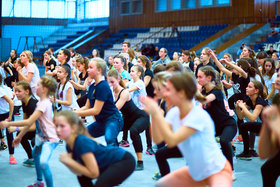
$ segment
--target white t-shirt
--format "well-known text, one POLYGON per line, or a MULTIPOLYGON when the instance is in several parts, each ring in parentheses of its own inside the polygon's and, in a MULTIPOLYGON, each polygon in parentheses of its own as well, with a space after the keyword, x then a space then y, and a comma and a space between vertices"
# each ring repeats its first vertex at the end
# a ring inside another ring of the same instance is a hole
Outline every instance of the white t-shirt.
POLYGON ((78 106, 77 99, 76 94, 75 94, 73 85, 68 81, 65 86, 64 89, 63 88, 63 84, 62 86, 61 84, 58 90, 58 94, 59 98, 57 99, 64 101, 66 101, 67 95, 67 93, 68 89, 72 89, 72 101, 70 106, 62 105, 61 104, 62 110, 70 110, 74 109, 75 110, 79 109, 79 104, 78 106), (61 96, 60 98, 60 93, 62 92, 62 98, 61 96), (63 91, 61 90, 63 89, 64 90, 63 91))
POLYGON ((36 97, 37 99, 38 95, 37 97, 36 92, 37 83, 39 82, 40 78, 39 70, 38 69, 36 65, 37 64, 32 63, 28 63, 28 65, 27 66, 22 68, 22 72, 27 78, 28 72, 33 73, 33 75, 32 79, 30 83, 31 88, 33 93, 36 97))
POLYGON ((9 98, 13 98, 12 91, 10 88, 4 85, 0 85, 0 114, 5 114, 9 112, 9 103, 3 98, 5 95, 9 97, 9 98))
POLYGON ((128 88, 130 88, 134 86, 136 86, 138 89, 132 92, 130 92, 131 97, 134 103, 138 108, 143 109, 141 102, 139 100, 139 96, 145 96, 147 95, 146 90, 145 83, 141 80, 139 78, 139 80, 135 82, 132 80, 128 82, 128 88))
POLYGON ((275 72, 271 78, 270 80, 268 75, 264 75, 263 77, 265 82, 265 86, 267 87, 268 91, 268 93, 270 93, 272 86, 272 84, 274 84, 277 77, 277 73, 276 74, 275 72))
POLYGON ((43 135, 43 137, 39 134, 41 141, 47 141, 54 142, 58 142, 59 139, 56 133, 56 129, 54 123, 53 124, 53 119, 54 115, 51 101, 47 98, 48 99, 41 100, 37 103, 35 111, 36 110, 41 111, 42 113, 42 115, 38 118, 38 122, 40 127, 40 129, 43 135))
POLYGON ((177 145, 184 157, 189 168, 190 174, 194 180, 199 181, 204 179, 214 174, 219 172, 225 167, 226 159, 219 148, 215 140, 215 129, 214 124, 211 118, 207 112, 198 106, 194 106, 190 112, 182 119, 180 119, 180 112, 178 107, 174 107, 169 110, 166 116, 166 121, 171 124, 174 132, 181 128, 182 125, 195 129, 197 131, 191 136, 177 145))

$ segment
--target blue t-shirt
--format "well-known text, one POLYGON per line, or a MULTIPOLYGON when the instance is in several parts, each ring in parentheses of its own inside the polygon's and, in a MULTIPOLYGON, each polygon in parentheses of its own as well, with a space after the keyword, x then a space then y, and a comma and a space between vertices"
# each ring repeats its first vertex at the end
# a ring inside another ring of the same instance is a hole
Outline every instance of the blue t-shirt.
POLYGON ((103 145, 98 143, 92 139, 84 135, 78 135, 76 138, 72 152, 67 146, 67 151, 72 153, 72 158, 76 161, 83 165, 85 165, 82 159, 82 155, 86 154, 87 153, 93 153, 95 157, 98 164, 99 169, 103 169, 114 163, 115 163, 121 160, 124 156, 126 152, 124 149, 114 146, 109 146, 111 145, 105 146, 103 145))
POLYGON ((131 79, 130 74, 125 70, 123 70, 121 74, 122 79, 125 80, 123 79, 128 79, 130 82, 131 79))
POLYGON ((95 116, 96 121, 106 120, 109 117, 115 114, 119 114, 119 112, 115 105, 113 98, 112 92, 107 81, 104 80, 100 82, 97 85, 93 84, 89 87, 88 98, 90 102, 90 106, 94 108, 95 100, 99 100, 104 102, 104 104, 99 114, 95 116))

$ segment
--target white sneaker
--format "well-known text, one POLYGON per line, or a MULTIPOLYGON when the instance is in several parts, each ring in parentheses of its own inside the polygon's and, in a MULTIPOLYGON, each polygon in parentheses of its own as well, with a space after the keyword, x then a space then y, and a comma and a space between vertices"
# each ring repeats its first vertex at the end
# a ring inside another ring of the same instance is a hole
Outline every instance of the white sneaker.
POLYGON ((233 181, 236 181, 237 179, 236 175, 234 170, 233 169, 232 177, 233 181))

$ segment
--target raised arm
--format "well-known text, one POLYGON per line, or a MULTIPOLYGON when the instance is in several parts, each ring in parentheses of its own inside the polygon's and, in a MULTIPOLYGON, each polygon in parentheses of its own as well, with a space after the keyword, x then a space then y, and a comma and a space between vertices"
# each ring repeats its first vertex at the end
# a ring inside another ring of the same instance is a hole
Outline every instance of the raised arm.
POLYGON ((216 65, 219 69, 221 71, 227 75, 228 77, 232 77, 232 72, 226 69, 221 63, 221 61, 220 63, 212 50, 209 50, 209 53, 211 57, 214 61, 216 65))

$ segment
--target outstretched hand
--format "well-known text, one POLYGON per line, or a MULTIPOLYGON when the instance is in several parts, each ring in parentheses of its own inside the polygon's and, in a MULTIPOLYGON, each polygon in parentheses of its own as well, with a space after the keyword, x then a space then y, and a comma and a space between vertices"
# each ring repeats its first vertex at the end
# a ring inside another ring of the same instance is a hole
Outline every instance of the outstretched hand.
POLYGON ((143 110, 147 113, 153 115, 157 113, 159 110, 160 112, 160 109, 157 103, 158 102, 155 102, 152 98, 145 96, 143 96, 139 98, 143 106, 143 110))
POLYGON ((13 141, 12 145, 13 147, 17 147, 21 141, 22 138, 18 137, 16 137, 13 141))

